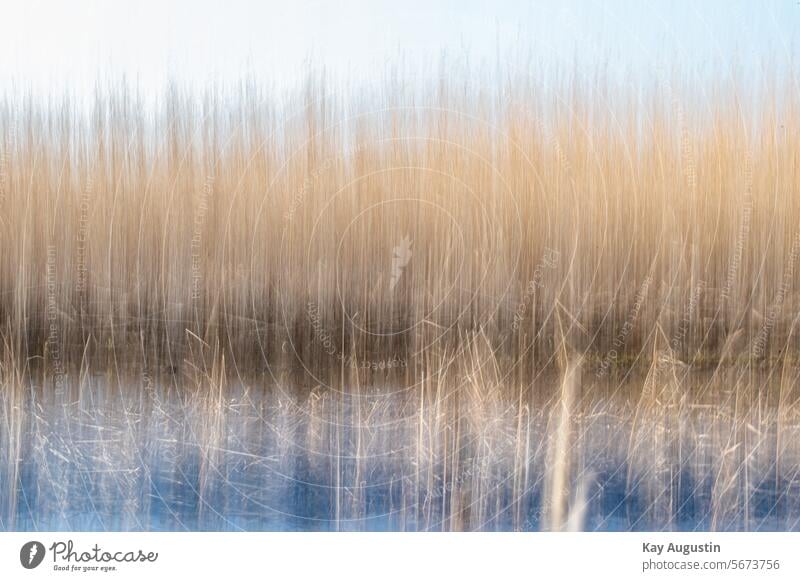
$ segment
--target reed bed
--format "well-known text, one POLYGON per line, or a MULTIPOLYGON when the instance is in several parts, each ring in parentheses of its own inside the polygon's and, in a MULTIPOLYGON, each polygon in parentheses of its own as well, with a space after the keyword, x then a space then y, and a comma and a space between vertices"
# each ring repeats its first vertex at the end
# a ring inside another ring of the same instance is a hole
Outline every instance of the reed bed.
POLYGON ((369 352, 416 354, 442 338, 481 330, 512 359, 547 364, 555 354, 556 315, 561 316, 570 344, 607 370, 647 356, 655 328, 661 328, 675 354, 685 363, 714 366, 730 336, 739 331, 753 360, 778 360, 785 349, 797 352, 797 335, 791 333, 798 304, 800 198, 797 194, 799 137, 794 75, 745 84, 735 79, 696 88, 680 80, 642 87, 618 86, 603 78, 513 74, 514 70, 494 73, 455 72, 422 86, 396 74, 377 84, 361 88, 321 77, 283 93, 246 82, 236 89, 211 88, 204 93, 173 88, 154 106, 124 84, 99 88, 92 102, 7 95, 0 105, 0 245, 0 324, 19 356, 60 356, 65 366, 121 341, 162 354, 173 348, 179 362, 194 335, 212 344, 216 340, 246 367, 276 360, 288 350, 305 364, 319 356, 329 365, 352 357, 381 362, 369 352))
POLYGON ((416 82, 397 72, 376 84, 358 87, 322 75, 282 92, 252 83, 197 92, 175 86, 154 105, 124 83, 100 87, 92 101, 8 94, 0 102, 0 529, 606 530, 741 529, 797 530, 800 525, 797 319, 800 245, 800 115, 794 74, 743 83, 734 76, 696 88, 679 77, 650 86, 618 85, 599 74, 590 79, 501 69, 493 72, 452 71, 435 81, 416 82))

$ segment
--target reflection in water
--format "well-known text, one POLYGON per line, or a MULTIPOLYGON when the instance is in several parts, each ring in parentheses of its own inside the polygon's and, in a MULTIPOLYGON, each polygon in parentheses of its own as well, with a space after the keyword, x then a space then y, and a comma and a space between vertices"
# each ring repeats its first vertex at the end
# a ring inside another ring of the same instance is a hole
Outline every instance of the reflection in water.
POLYGON ((86 374, 58 394, 29 382, 5 389, 0 404, 0 529, 11 530, 528 530, 552 529, 623 530, 701 529, 798 530, 800 526, 800 417, 786 378, 734 369, 715 375, 656 369, 636 377, 604 379, 587 370, 572 369, 564 376, 544 375, 515 385, 498 385, 481 369, 430 378, 400 390, 387 373, 369 384, 356 382, 301 387, 289 375, 276 381, 224 381, 202 386, 179 378, 155 382, 146 375, 124 381, 86 374))

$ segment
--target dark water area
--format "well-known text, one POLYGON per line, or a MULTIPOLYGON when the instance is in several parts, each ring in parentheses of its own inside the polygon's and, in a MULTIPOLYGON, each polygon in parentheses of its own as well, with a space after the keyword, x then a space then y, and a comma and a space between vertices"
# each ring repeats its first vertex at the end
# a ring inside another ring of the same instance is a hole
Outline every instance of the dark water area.
POLYGON ((30 383, 4 393, 0 406, 0 529, 8 531, 372 531, 461 530, 532 531, 557 528, 609 531, 646 530, 800 530, 800 425, 796 406, 772 402, 761 379, 736 388, 723 382, 711 393, 691 398, 683 385, 650 386, 644 377, 629 379, 630 386, 600 389, 597 378, 589 374, 570 408, 557 378, 542 378, 541 385, 521 391, 460 386, 458 392, 438 392, 430 386, 344 390, 321 386, 288 388, 278 383, 228 383, 220 389, 149 381, 109 382, 102 376, 88 376, 57 391, 30 383))

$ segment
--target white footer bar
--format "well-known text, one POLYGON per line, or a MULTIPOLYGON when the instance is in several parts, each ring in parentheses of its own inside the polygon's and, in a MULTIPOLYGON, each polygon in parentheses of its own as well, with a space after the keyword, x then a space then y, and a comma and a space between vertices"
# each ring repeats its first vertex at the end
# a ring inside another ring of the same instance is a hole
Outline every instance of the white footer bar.
POLYGON ((0 579, 97 578, 118 580, 197 579, 221 578, 238 581, 248 579, 320 579, 327 580, 422 579, 555 579, 716 579, 800 579, 800 533, 759 533, 0 533, 0 579))

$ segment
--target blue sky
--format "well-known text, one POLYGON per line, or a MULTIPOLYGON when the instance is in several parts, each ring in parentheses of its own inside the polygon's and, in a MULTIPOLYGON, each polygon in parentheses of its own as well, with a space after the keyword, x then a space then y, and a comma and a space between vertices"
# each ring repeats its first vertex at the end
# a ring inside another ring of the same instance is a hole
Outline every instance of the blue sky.
POLYGON ((309 61, 330 71, 368 78, 380 73, 383 63, 403 53, 408 67, 418 71, 433 67, 442 53, 469 57, 470 63, 494 63, 498 58, 518 62, 519 55, 531 55, 546 67, 572 68, 577 61, 585 72, 604 65, 610 72, 645 77, 661 67, 690 71, 716 70, 733 60, 746 69, 764 63, 783 68, 797 54, 800 7, 798 0, 775 2, 716 1, 698 2, 611 1, 561 2, 418 0, 399 2, 378 0, 269 2, 186 0, 169 3, 156 1, 126 2, 111 0, 36 0, 3 3, 0 29, 0 89, 27 87, 46 92, 65 85, 75 92, 90 91, 97 76, 133 79, 146 91, 160 92, 169 78, 194 83, 235 80, 247 74, 282 86, 305 74, 309 61))

